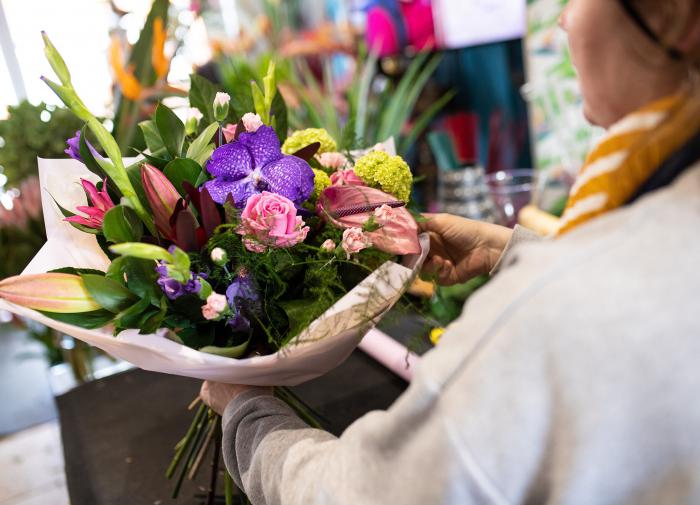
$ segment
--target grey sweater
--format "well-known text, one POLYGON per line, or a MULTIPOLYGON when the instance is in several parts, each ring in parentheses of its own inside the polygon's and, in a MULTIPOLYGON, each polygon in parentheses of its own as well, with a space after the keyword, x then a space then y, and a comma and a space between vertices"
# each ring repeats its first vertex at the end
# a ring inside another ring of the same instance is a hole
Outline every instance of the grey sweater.
POLYGON ((469 301, 461 318, 449 327, 438 347, 425 356, 408 391, 387 411, 369 413, 350 426, 340 438, 306 427, 281 401, 250 391, 231 402, 225 413, 224 455, 229 470, 255 504, 391 504, 617 504, 657 505, 700 503, 700 235, 700 166, 695 166, 670 187, 658 191, 630 206, 597 219, 558 240, 512 246, 493 281, 469 301))

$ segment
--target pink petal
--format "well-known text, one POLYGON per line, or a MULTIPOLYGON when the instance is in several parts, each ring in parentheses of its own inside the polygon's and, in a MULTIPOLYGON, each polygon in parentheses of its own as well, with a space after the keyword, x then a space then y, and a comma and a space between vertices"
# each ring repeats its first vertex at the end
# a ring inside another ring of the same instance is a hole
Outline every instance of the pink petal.
POLYGON ((98 198, 99 192, 97 189, 95 184, 90 181, 85 179, 81 179, 81 183, 90 201, 90 202, 94 202, 98 198))
POLYGON ((99 225, 93 221, 81 216, 72 216, 64 219, 65 221, 73 223, 80 224, 87 227, 99 229, 102 225, 99 225))
MULTIPOLYGON (((339 218, 334 218, 334 213, 341 209, 355 207, 370 206, 396 200, 395 198, 379 190, 363 186, 345 185, 328 187, 324 190, 319 200, 320 214, 341 229, 354 228, 361 228, 373 214, 374 210, 339 218)), ((419 253, 421 249, 418 239, 418 227, 413 217, 405 207, 395 208, 396 217, 376 231, 367 234, 376 248, 391 254, 403 255, 419 253)))

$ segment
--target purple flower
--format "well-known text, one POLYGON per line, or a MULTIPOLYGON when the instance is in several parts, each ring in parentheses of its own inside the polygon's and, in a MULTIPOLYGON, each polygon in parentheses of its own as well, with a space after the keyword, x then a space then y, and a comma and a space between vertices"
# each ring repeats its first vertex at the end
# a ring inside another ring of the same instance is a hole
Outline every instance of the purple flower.
POLYGON ((255 132, 242 133, 237 140, 221 146, 215 150, 206 166, 207 171, 215 178, 204 184, 215 202, 223 204, 230 193, 237 207, 242 209, 250 196, 267 191, 284 196, 299 206, 309 198, 314 188, 314 174, 307 162, 294 156, 284 155, 281 151, 280 144, 274 130, 268 126, 262 126, 255 132))
POLYGON ((242 313, 255 313, 260 311, 259 295, 255 287, 255 283, 250 275, 243 270, 229 286, 226 291, 226 296, 229 304, 235 315, 227 321, 227 324, 232 327, 233 331, 247 331, 250 327, 250 322, 242 313))
MULTIPOLYGON (((75 136, 66 140, 67 147, 64 152, 69 156, 74 159, 78 161, 83 162, 82 158, 80 155, 80 144, 81 132, 76 130, 75 136)), ((88 148, 95 158, 100 157, 99 153, 96 151, 89 141, 86 141, 88 148)))
POLYGON ((167 264, 160 260, 155 269, 159 277, 156 282, 163 292, 170 300, 174 300, 184 295, 191 294, 198 295, 202 287, 199 279, 201 277, 191 273, 188 281, 184 284, 170 277, 167 264))

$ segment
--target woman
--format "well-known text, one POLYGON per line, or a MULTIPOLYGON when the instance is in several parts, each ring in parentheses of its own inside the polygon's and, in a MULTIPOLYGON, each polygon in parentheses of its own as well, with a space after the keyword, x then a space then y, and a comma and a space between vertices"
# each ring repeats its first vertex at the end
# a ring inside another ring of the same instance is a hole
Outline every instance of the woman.
POLYGON ((425 357, 408 391, 386 412, 372 412, 351 425, 339 439, 308 427, 264 389, 204 383, 202 397, 224 416, 224 455, 229 470, 255 503, 317 504, 454 504, 491 503, 648 504, 700 503, 700 365, 700 294, 700 98, 697 71, 700 58, 700 0, 571 0, 561 19, 582 84, 589 121, 609 129, 608 137, 592 152, 575 185, 558 235, 551 240, 516 245, 530 235, 444 215, 433 216, 425 226, 434 239, 430 265, 445 283, 461 282, 478 273, 499 269, 492 282, 471 300, 462 317, 448 328, 439 346, 425 357))

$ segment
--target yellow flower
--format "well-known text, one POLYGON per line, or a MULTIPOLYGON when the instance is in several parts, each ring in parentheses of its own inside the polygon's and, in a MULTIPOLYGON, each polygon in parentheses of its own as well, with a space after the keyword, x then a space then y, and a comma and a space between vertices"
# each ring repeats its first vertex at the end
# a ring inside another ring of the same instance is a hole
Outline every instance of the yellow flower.
POLYGON ((322 191, 331 185, 331 181, 329 175, 324 172, 324 171, 313 168, 312 169, 315 175, 314 182, 314 188, 311 197, 308 199, 312 202, 316 202, 320 196, 322 191))
POLYGON ((143 89, 140 83, 133 73, 133 65, 130 65, 129 68, 125 68, 122 62, 123 60, 120 41, 117 37, 113 37, 111 42, 110 51, 110 64, 114 72, 117 83, 123 95, 128 99, 135 101, 140 99, 143 89))
POLYGON ((430 340, 433 345, 437 345, 445 331, 445 328, 439 327, 433 329, 430 334, 430 340))
POLYGON ((285 142, 282 147, 282 151, 286 154, 291 155, 308 146, 318 141, 321 146, 317 154, 337 151, 337 145, 335 141, 325 129, 313 128, 307 129, 294 132, 285 142))
POLYGON ((413 178, 409 167, 403 159, 399 156, 391 156, 384 152, 380 151, 372 151, 358 160, 353 170, 368 186, 377 188, 396 197, 396 198, 405 202, 409 201, 413 180, 413 178))
POLYGON ((169 66, 169 62, 164 53, 164 49, 167 36, 167 32, 164 28, 163 21, 159 16, 154 21, 153 26, 152 49, 151 54, 152 66, 159 80, 167 76, 169 66))

